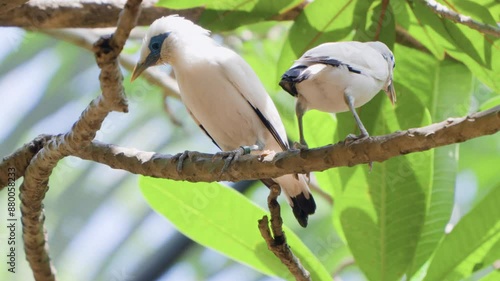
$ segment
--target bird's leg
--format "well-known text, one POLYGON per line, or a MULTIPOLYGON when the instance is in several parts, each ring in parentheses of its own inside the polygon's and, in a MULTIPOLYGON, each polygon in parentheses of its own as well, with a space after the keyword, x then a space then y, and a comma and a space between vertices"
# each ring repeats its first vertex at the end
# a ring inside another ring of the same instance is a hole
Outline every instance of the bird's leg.
POLYGON ((296 143, 295 142, 294 147, 298 149, 306 149, 309 147, 308 146, 305 140, 303 132, 303 116, 305 113, 305 108, 303 107, 299 97, 297 100, 296 105, 296 114, 298 123, 300 143, 296 143))
POLYGON ((213 160, 215 160, 219 158, 225 158, 225 162, 223 167, 221 171, 221 174, 225 172, 233 161, 237 161, 239 157, 243 155, 249 154, 252 152, 250 151, 262 150, 264 145, 260 146, 257 143, 256 145, 248 146, 241 146, 237 149, 232 151, 224 151, 218 152, 214 155, 213 160))
POLYGON ((190 152, 186 150, 185 152, 179 153, 175 155, 171 158, 171 162, 175 163, 176 162, 177 162, 177 166, 176 169, 178 174, 182 174, 183 163, 186 158, 189 158, 189 154, 190 152))
POLYGON ((344 93, 344 97, 346 102, 349 107, 350 110, 353 115, 356 122, 360 130, 360 135, 356 136, 357 135, 349 134, 346 139, 352 141, 362 139, 369 137, 369 133, 368 133, 358 115, 354 106, 354 97, 345 92, 344 93))
MULTIPOLYGON (((344 92, 344 94, 345 100, 349 107, 361 132, 360 135, 356 136, 352 134, 349 134, 345 140, 352 141, 364 139, 369 137, 369 134, 360 119, 354 107, 354 98, 350 95, 348 93, 344 92)), ((369 161, 371 162, 368 163, 370 172, 371 172, 373 166, 373 162, 369 161)))

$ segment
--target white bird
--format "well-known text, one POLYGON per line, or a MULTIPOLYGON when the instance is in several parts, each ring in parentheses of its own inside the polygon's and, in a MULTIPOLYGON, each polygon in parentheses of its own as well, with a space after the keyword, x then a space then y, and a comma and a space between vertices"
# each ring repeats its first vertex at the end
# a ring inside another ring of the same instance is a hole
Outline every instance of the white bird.
POLYGON ((296 107, 296 113, 298 121, 300 142, 302 147, 307 147, 303 134, 302 117, 308 109, 315 109, 333 113, 351 111, 361 132, 359 136, 349 135, 348 139, 361 139, 369 136, 355 109, 367 103, 383 88, 393 105, 396 101, 396 96, 393 84, 393 69, 395 65, 395 59, 390 49, 383 42, 352 42, 323 43, 322 44, 304 53, 302 57, 297 60, 288 71, 284 73, 279 84, 286 91, 297 98, 296 107))
MULTIPOLYGON (((288 145, 286 133, 276 107, 257 76, 251 68, 240 56, 230 49, 221 46, 209 37, 209 31, 181 17, 169 16, 155 20, 150 27, 143 41, 139 60, 132 75, 132 81, 146 69, 151 66, 167 63, 172 66, 179 85, 181 98, 191 116, 198 125, 222 151, 230 151, 224 155, 230 158, 246 153, 268 150, 277 152, 288 150, 288 145)), ((272 179, 261 180, 268 186, 276 181, 280 185, 292 208, 294 214, 301 226, 307 227, 308 215, 315 213, 316 205, 308 186, 304 175, 287 175, 272 179)))

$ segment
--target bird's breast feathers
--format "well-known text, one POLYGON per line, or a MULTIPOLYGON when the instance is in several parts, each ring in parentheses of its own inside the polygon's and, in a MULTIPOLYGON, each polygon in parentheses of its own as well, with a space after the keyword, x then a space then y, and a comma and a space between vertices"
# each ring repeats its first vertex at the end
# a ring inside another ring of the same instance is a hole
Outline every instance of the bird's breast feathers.
POLYGON ((259 141, 266 144, 266 148, 270 149, 281 150, 276 141, 272 141, 273 137, 258 115, 255 109, 259 110, 272 126, 277 128, 279 135, 287 137, 277 111, 262 85, 249 66, 233 52, 226 49, 218 53, 211 53, 211 57, 204 57, 192 62, 189 66, 181 66, 173 65, 181 92, 182 101, 185 105, 219 146, 224 150, 232 150, 237 148, 241 145, 252 145, 259 141))

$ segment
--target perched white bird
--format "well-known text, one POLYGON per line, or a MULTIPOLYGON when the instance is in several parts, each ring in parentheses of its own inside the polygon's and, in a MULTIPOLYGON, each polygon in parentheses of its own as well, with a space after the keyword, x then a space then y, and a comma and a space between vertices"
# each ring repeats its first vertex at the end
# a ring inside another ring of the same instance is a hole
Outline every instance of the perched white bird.
POLYGON ((369 136, 355 109, 365 104, 373 98, 380 90, 384 90, 394 105, 396 96, 393 85, 393 69, 395 65, 395 59, 390 49, 383 42, 339 42, 337 43, 326 43, 318 46, 304 53, 283 76, 279 84, 286 91, 297 98, 296 109, 301 145, 307 147, 303 134, 302 117, 308 109, 315 109, 333 113, 351 111, 361 132, 360 136, 348 135, 352 139, 364 138, 369 136))
MULTIPOLYGON (((144 39, 139 60, 132 75, 132 81, 146 69, 151 66, 167 63, 172 66, 179 85, 182 100, 193 119, 221 150, 230 152, 226 156, 237 156, 245 153, 269 150, 278 152, 288 150, 288 145, 286 133, 276 107, 251 67, 237 54, 231 50, 221 46, 209 37, 209 31, 181 17, 169 16, 155 20, 150 27, 144 39)), ((294 214, 302 227, 307 226, 308 215, 315 213, 316 204, 305 180, 305 175, 286 175, 273 179, 265 179, 261 180, 268 186, 276 181, 280 185, 292 208, 294 214)))

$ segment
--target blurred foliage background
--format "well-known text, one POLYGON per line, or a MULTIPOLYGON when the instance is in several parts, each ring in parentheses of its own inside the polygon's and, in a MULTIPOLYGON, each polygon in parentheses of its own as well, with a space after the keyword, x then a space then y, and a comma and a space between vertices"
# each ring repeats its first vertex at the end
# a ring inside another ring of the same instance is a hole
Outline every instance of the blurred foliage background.
MULTIPOLYGON (((500 256, 500 136, 492 135, 462 143, 375 163, 370 173, 368 166, 345 167, 314 174, 313 183, 319 186, 327 196, 316 193, 318 208, 307 229, 299 228, 286 204, 282 204, 282 214, 293 242, 291 248, 313 266, 311 272, 317 279, 357 280, 500 280, 500 272, 492 266, 500 256)), ((220 184, 190 184, 142 179, 135 175, 68 156, 59 163, 50 179, 50 189, 44 201, 51 256, 61 280, 267 280, 292 277, 282 269, 274 267, 276 260, 266 248, 255 244, 260 237, 257 227, 258 216, 247 216, 250 222, 240 228, 249 233, 239 241, 248 248, 240 250, 225 243, 224 226, 228 229, 246 215, 266 211, 267 189, 258 182, 223 183, 242 193, 248 200, 220 184), (206 239, 200 227, 206 213, 223 228, 204 230, 214 235, 206 239), (200 215, 186 220, 181 210, 189 205, 200 215), (232 212, 225 212, 220 203, 241 200, 232 212), (152 210, 147 201, 168 219, 152 210), (160 191, 163 186, 169 193, 168 197, 160 191), (242 260, 253 255, 260 259, 242 260), (177 228, 199 243, 185 237, 177 228)), ((257 73, 278 107, 291 140, 298 140, 293 98, 278 87, 279 77, 303 52, 323 42, 357 40, 361 41, 382 40, 392 48, 396 57, 395 80, 398 102, 393 108, 385 95, 378 95, 360 110, 360 116, 371 135, 378 135, 425 125, 500 105, 500 45, 498 39, 441 18, 418 1, 377 1, 365 0, 314 0, 292 21, 268 21, 302 2, 297 0, 245 1, 161 0, 159 5, 181 9, 205 4, 207 8, 198 23, 212 31, 215 39, 241 54, 257 73)), ((2 43, 0 47, 0 155, 7 155, 39 134, 58 134, 68 130, 91 100, 99 94, 98 70, 92 52, 40 32, 31 32, 16 28, 0 28, 2 43)), ((124 70, 126 88, 130 106, 129 114, 110 114, 97 136, 97 140, 142 150, 173 154, 187 150, 214 152, 218 150, 190 119, 181 102, 174 98, 164 98, 161 89, 140 79, 132 84, 128 83, 130 71, 124 70), (175 126, 164 111, 165 101, 182 126, 175 126)), ((341 141, 356 128, 350 113, 332 114, 312 111, 305 114, 305 134, 310 146, 315 147, 341 141)), ((500 4, 494 0, 450 0, 438 2, 484 23, 495 25, 500 21, 500 4)), ((0 280, 33 280, 32 273, 24 259, 23 247, 18 247, 18 272, 13 275, 1 269, 0 280)), ((137 38, 128 43, 123 53, 136 56, 141 40, 137 38)), ((1 192, 1 206, 6 206, 6 193, 1 192)), ((20 228, 16 239, 21 243, 20 228)), ((167 65, 161 71, 170 72, 167 65)), ((7 235, 1 229, 0 238, 7 235)))

